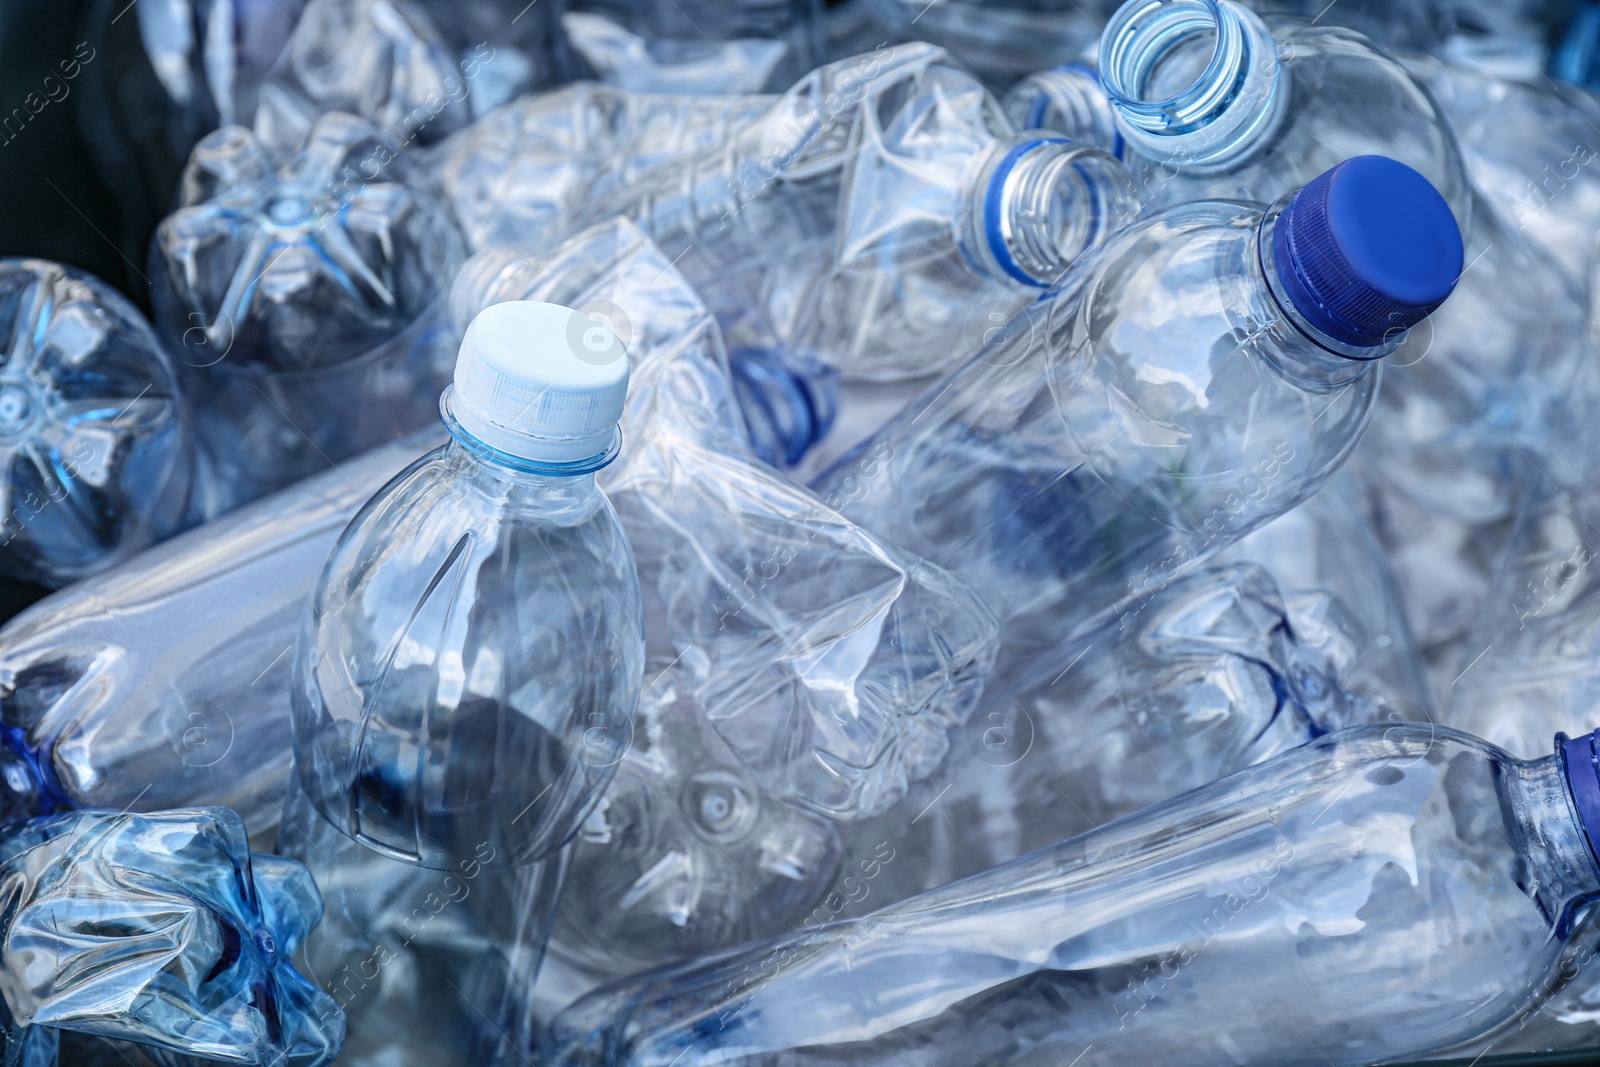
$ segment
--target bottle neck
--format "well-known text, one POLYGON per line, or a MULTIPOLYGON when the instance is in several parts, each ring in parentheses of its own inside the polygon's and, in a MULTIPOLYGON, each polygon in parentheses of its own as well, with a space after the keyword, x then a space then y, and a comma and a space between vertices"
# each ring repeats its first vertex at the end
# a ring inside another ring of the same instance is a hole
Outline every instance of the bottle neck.
POLYGON ((533 514, 557 520, 576 521, 587 516, 603 499, 596 480, 596 471, 605 465, 590 463, 585 469, 568 471, 539 464, 496 451, 465 432, 447 417, 445 423, 452 436, 438 457, 450 471, 453 479, 469 486, 493 500, 522 514, 533 514))
POLYGON ((1249 157, 1273 135, 1282 117, 1288 96, 1287 73, 1278 57, 1276 41, 1257 15, 1230 0, 1131 0, 1118 11, 1102 35, 1099 74, 1128 144, 1152 159, 1176 164, 1193 173, 1212 173, 1229 169, 1249 157))
POLYGON ((1503 778, 1518 836, 1517 844, 1530 868, 1527 885, 1534 898, 1561 936, 1567 934, 1577 908, 1600 895, 1600 860, 1596 859, 1595 843, 1600 834, 1600 774, 1595 765, 1593 734, 1570 740, 1558 734, 1555 755, 1540 760, 1507 762, 1503 778))
POLYGON ((1068 135, 1073 141, 1095 145, 1120 160, 1125 158, 1126 144, 1117 120, 1117 114, 1105 91, 1097 72, 1085 63, 1070 63, 1031 75, 1008 92, 1005 103, 1008 115, 1020 130, 1046 130, 1068 135))
POLYGON ((1348 344, 1331 337, 1315 327, 1297 307, 1278 269, 1274 238, 1279 219, 1293 194, 1282 198, 1263 214, 1256 236, 1256 268, 1260 274, 1260 284, 1273 305, 1271 310, 1284 326, 1279 344, 1264 346, 1263 351, 1288 375, 1301 384, 1314 389, 1333 389, 1349 384, 1368 370, 1368 365, 1396 350, 1406 342, 1410 330, 1398 329, 1380 345, 1365 347, 1348 344))
POLYGON ((965 200, 962 245, 968 261, 990 279, 1033 288, 1046 288, 1054 284, 1080 256, 1135 219, 1141 207, 1130 175, 1120 162, 1101 149, 1038 132, 1021 134, 993 148, 965 200))

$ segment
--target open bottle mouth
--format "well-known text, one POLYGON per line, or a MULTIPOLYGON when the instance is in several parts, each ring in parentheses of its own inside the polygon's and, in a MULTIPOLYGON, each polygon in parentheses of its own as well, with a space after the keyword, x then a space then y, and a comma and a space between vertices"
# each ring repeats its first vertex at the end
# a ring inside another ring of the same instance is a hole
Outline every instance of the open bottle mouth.
POLYGON ((1148 155, 1198 171, 1226 169, 1246 157, 1277 128, 1287 95, 1286 78, 1273 37, 1256 15, 1228 0, 1129 0, 1115 15, 1102 36, 1099 75, 1129 142, 1148 155))
POLYGON ((979 264, 987 274, 1035 288, 1047 288, 1055 283, 1081 255, 1136 218, 1141 206, 1130 175, 1118 160, 1094 146, 1034 132, 1021 135, 996 149, 978 182, 981 195, 974 200, 971 224, 977 232, 975 243, 979 264))

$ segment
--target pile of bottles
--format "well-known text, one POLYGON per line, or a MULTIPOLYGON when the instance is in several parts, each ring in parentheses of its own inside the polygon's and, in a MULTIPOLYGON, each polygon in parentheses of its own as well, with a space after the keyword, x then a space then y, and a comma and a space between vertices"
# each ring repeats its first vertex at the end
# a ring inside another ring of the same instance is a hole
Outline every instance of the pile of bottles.
POLYGON ((577 0, 107 0, 85 8, 77 120, 122 214, 133 291, 45 259, 0 259, 0 574, 49 592, 0 628, 0 1055, 7 1066, 479 1067, 1364 1065, 1547 1052, 1600 1056, 1600 552, 1600 42, 1600 4, 1543 0, 1080 0, 577 0))

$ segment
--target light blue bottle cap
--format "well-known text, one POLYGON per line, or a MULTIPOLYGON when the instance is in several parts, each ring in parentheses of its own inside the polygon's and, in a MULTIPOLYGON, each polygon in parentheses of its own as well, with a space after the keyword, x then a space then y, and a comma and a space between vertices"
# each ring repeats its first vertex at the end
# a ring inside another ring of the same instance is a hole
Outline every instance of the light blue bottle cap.
POLYGON ((489 306, 477 314, 465 332, 456 364, 450 411, 464 431, 491 448, 534 462, 557 464, 578 462, 605 453, 614 441, 627 396, 629 362, 625 348, 614 332, 592 317, 561 305, 531 301, 510 301, 489 306))
POLYGON ((1424 319, 1451 294, 1462 271, 1464 253, 1461 233, 1447 202, 1428 180, 1410 167, 1384 156, 1366 155, 1344 161, 1301 188, 1278 219, 1273 232, 1273 252, 1278 276, 1295 308, 1317 329, 1340 343, 1364 347, 1379 346, 1424 319))

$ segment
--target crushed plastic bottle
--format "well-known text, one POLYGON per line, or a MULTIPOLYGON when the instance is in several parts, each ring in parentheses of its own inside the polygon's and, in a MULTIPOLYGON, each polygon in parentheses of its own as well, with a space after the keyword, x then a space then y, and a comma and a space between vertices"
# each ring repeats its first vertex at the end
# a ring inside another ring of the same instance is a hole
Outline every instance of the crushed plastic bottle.
POLYGON ((943 0, 932 4, 913 0, 866 0, 881 28, 901 38, 921 39, 945 48, 992 85, 1002 89, 1023 75, 1077 58, 1092 49, 1117 5, 1113 0, 1078 0, 1065 6, 1045 0, 943 0))
POLYGON ((1428 720, 1436 713, 1436 704, 1388 555, 1366 514, 1360 488, 1348 465, 1338 470, 1313 497, 1217 554, 1217 562, 1257 563, 1271 574, 1282 593, 1285 611, 1295 633, 1324 657, 1345 690, 1377 704, 1385 718, 1428 720))
POLYGON ((55 587, 112 566, 180 528, 188 505, 195 464, 192 432, 173 363, 139 312, 112 288, 84 272, 39 259, 0 259, 0 341, 5 353, 0 365, 0 453, 5 473, 0 492, 0 571, 11 577, 55 587))
POLYGON ((1496 77, 1486 72, 1426 56, 1405 55, 1406 66, 1429 88, 1456 132, 1468 170, 1476 186, 1499 210, 1508 224, 1555 256, 1570 282, 1587 289, 1595 255, 1596 227, 1600 225, 1600 176, 1593 165, 1600 153, 1595 131, 1600 119, 1600 104, 1591 93, 1544 79, 1522 81, 1496 77))
POLYGON ((1593 736, 1559 740, 1556 754, 1526 762, 1468 735, 1425 724, 1376 724, 1340 731, 1100 829, 858 919, 815 925, 732 953, 651 973, 594 992, 552 1023, 557 1065, 750 1064, 784 1059, 867 1064, 917 1063, 1002 1065, 1049 1061, 1267 1065, 1313 1059, 1342 1067, 1405 1058, 1472 1039, 1538 1006, 1558 985, 1578 906, 1600 889, 1600 870, 1591 842, 1600 831, 1600 782, 1593 736))
POLYGON ((1452 300, 1431 317, 1392 358, 1371 426, 1352 460, 1368 490, 1379 536, 1391 559, 1413 630, 1441 691, 1471 657, 1462 642, 1476 619, 1515 518, 1533 489, 1545 492, 1582 485, 1594 453, 1593 434, 1585 427, 1585 364, 1590 361, 1583 292, 1553 266, 1548 255, 1487 204, 1480 202, 1467 252, 1470 263, 1452 300))
POLYGON ((719 94, 750 94, 784 89, 812 63, 797 66, 788 42, 762 38, 744 38, 720 41, 654 39, 636 34, 606 16, 571 10, 561 15, 561 25, 574 52, 586 62, 601 82, 632 91, 666 93, 719 94))
POLYGON ((196 515, 209 518, 429 423, 436 416, 433 398, 448 379, 453 339, 443 321, 442 294, 463 255, 461 238, 448 216, 405 180, 405 169, 375 128, 347 114, 321 117, 300 153, 280 165, 248 130, 226 126, 200 142, 185 173, 179 207, 157 230, 151 254, 152 289, 158 328, 179 361, 206 468, 196 515))
POLYGON ((234 813, 216 807, 152 813, 72 812, 35 819, 0 831, 0 879, 6 887, 5 921, 0 927, 5 963, 0 969, 0 1055, 21 1067, 53 1067, 62 1030, 129 1041, 160 1051, 164 1063, 188 1057, 259 1067, 325 1067, 339 1057, 345 1020, 335 1001, 296 971, 290 960, 322 915, 322 900, 306 869, 294 860, 249 851, 243 825, 234 813))
POLYGON ((584 987, 784 931, 813 907, 837 873, 841 860, 840 823, 771 792, 763 775, 748 767, 693 698, 700 684, 683 666, 659 659, 647 664, 648 686, 631 743, 602 802, 589 817, 572 848, 569 892, 556 915, 550 953, 588 977, 584 987))
POLYGON ((814 482, 815 489, 868 529, 957 573, 985 597, 1004 623, 1003 645, 1027 644, 1048 665, 1063 642, 1111 619, 1137 613, 1148 595, 1314 493, 1353 449, 1371 413, 1381 359, 1450 294, 1463 265, 1460 235, 1445 200, 1417 172, 1384 157, 1357 157, 1269 207, 1219 201, 1193 203, 1157 213, 1114 236, 1074 273, 1072 282, 1036 305, 998 348, 985 349, 814 482))

